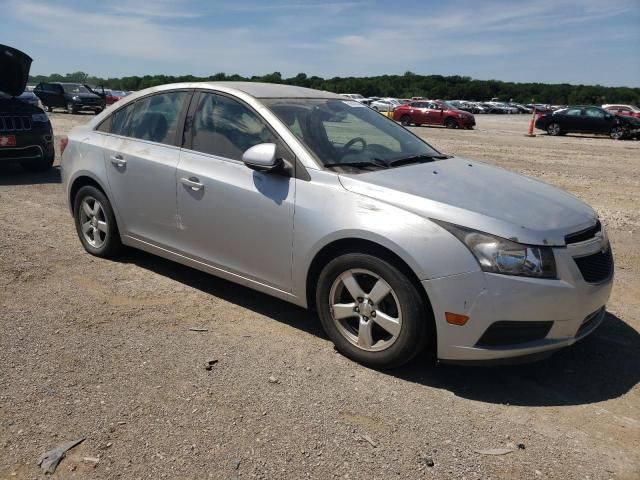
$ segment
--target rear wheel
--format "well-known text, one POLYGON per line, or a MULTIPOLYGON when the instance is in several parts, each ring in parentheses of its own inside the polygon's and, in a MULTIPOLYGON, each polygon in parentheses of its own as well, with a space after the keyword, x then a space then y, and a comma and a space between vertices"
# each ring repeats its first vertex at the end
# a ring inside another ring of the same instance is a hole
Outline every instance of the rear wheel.
POLYGON ((411 123, 411 117, 408 115, 403 115, 400 119, 400 123, 404 126, 409 126, 411 123))
POLYGON ((458 125, 455 119, 454 119, 450 117, 446 119, 444 124, 446 128, 454 129, 457 128, 458 125))
POLYGON ((107 258, 116 256, 122 250, 122 246, 113 210, 107 197, 97 188, 91 185, 80 188, 74 200, 74 217, 77 233, 83 246, 87 252, 95 256, 107 258))
POLYGON ((548 134, 552 136, 556 136, 561 134, 561 129, 560 125, 556 122, 553 122, 548 125, 546 129, 548 134))
POLYGON ((101 113, 103 109, 101 108, 97 108, 94 110, 94 114, 97 115, 101 113))
POLYGON ((376 368, 391 368, 403 365, 420 352, 426 344, 432 324, 423 300, 416 288, 402 272, 389 262, 368 254, 353 253, 341 255, 327 264, 320 274, 316 296, 316 304, 323 327, 339 351, 346 356, 365 365, 376 368))
POLYGON ((618 125, 618 126, 613 127, 610 132, 610 138, 611 138, 615 140, 619 140, 623 138, 625 134, 625 132, 624 128, 618 125))

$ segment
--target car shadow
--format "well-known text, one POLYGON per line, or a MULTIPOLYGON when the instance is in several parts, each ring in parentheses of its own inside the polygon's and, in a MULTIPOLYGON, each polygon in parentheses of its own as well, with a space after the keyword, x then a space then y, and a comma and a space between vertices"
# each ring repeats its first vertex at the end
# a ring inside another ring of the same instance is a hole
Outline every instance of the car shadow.
MULTIPOLYGON (((603 323, 592 335, 572 346, 558 352, 550 358, 536 363, 514 366, 472 367, 441 364, 434 365, 429 355, 425 353, 400 369, 382 371, 383 374, 427 387, 449 390, 459 397, 489 403, 528 406, 562 406, 588 404, 603 401, 624 395, 640 381, 640 334, 616 316, 608 312, 603 323)), ((314 313, 273 297, 162 258, 132 249, 119 260, 133 264, 239 306, 286 324, 320 338, 328 339, 314 313)))
POLYGON ((323 339, 328 339, 315 315, 311 312, 290 303, 206 273, 142 251, 131 249, 117 260, 126 263, 130 263, 191 287, 257 313, 271 318, 323 339))
POLYGON ((61 184, 61 176, 60 167, 56 166, 44 172, 26 172, 18 163, 0 163, 0 186, 23 185, 50 184, 61 184))
POLYGON ((401 371, 388 373, 404 380, 436 388, 443 388, 463 398, 490 403, 526 406, 558 406, 579 405, 599 402, 618 397, 630 391, 640 380, 640 334, 616 316, 607 311, 604 322, 593 334, 572 346, 559 351, 549 358, 539 362, 520 365, 484 367, 462 366, 441 364, 431 369, 423 368, 428 359, 421 356, 401 371))

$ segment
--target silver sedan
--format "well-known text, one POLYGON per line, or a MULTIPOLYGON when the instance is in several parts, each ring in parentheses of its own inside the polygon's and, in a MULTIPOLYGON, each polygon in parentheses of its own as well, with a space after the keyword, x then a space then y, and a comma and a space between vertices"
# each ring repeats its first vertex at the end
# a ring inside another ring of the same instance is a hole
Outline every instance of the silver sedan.
POLYGON ((144 250, 317 311, 322 325, 341 353, 368 366, 383 368, 401 366, 426 348, 435 359, 452 362, 539 358, 590 334, 602 321, 612 285, 613 259, 607 236, 594 210, 571 195, 548 185, 480 162, 445 155, 390 119, 353 100, 335 94, 284 85, 226 82, 177 84, 151 88, 126 97, 63 140, 62 172, 65 192, 81 243, 91 255, 115 257, 124 245, 144 250))

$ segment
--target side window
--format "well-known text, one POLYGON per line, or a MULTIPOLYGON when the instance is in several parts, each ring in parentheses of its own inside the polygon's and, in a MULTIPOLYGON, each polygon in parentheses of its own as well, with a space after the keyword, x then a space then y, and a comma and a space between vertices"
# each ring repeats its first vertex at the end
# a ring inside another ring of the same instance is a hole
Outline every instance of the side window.
POLYGON ((568 116, 580 116, 581 114, 581 109, 579 108, 575 108, 571 109, 568 109, 564 114, 568 116))
POLYGON ((177 91, 153 95, 137 101, 130 121, 129 136, 140 139, 164 144, 173 145, 176 137, 176 131, 181 114, 186 105, 186 101, 191 92, 184 91, 177 91))
POLYGON ((258 115, 242 103, 224 96, 210 93, 201 93, 199 101, 192 124, 192 150, 235 160, 241 160, 244 152, 252 146, 262 143, 279 143, 264 122, 258 115))
POLYGON ((586 108, 585 111, 586 116, 594 118, 605 118, 605 112, 602 110, 597 108, 589 107, 591 108, 586 108))
MULTIPOLYGON (((134 109, 135 103, 131 103, 125 107, 118 110, 113 114, 111 116, 110 129, 110 133, 117 135, 128 136, 129 132, 129 128, 130 122, 134 109)), ((102 123, 108 123, 107 121, 102 123)))

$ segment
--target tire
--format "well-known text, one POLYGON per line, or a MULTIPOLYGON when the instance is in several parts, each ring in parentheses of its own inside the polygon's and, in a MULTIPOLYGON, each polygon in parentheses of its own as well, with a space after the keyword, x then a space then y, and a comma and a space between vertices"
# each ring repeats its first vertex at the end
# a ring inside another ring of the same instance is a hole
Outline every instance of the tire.
POLYGON ((626 133, 624 127, 617 125, 612 128, 609 134, 610 138, 617 140, 623 139, 626 133))
POLYGON ((76 114, 77 112, 77 110, 72 102, 68 102, 67 105, 67 113, 70 114, 76 114))
POLYGON ((326 265, 319 276, 316 294, 316 305, 323 328, 335 345, 337 350, 347 357, 366 366, 383 369, 398 367, 408 362, 424 349, 428 339, 435 337, 432 318, 427 314, 428 308, 413 283, 397 268, 389 262, 369 254, 350 253, 339 256, 326 265), (336 309, 336 305, 342 305, 341 309, 336 309))
POLYGON ((454 129, 458 127, 456 120, 450 117, 445 120, 444 125, 445 127, 450 129, 454 129))
POLYGON ((411 122, 411 117, 408 115, 403 115, 400 119, 400 123, 404 126, 410 126, 411 122))
POLYGON ((21 167, 25 170, 29 172, 43 172, 49 170, 52 166, 54 162, 55 158, 55 151, 50 154, 40 159, 26 160, 20 162, 21 167))
POLYGON ((46 111, 51 113, 52 111, 53 113, 53 107, 49 106, 44 107, 46 108, 46 111))
POLYGON ((83 246, 88 253, 103 258, 111 258, 117 256, 123 249, 113 210, 107 197, 96 187, 89 185, 81 188, 76 195, 73 204, 74 219, 77 233, 83 246), (98 208, 95 207, 98 202, 98 208))
POLYGON ((94 110, 94 114, 96 115, 100 114, 103 110, 102 108, 97 108, 94 110))
POLYGON ((379 108, 377 106, 373 106, 372 109, 376 111, 379 111, 379 108))
POLYGON ((415 123, 414 125, 417 127, 420 127, 424 124, 420 123, 415 123))
POLYGON ((553 122, 548 125, 547 124, 546 130, 549 136, 557 136, 561 134, 561 129, 560 125, 556 122, 553 122))

